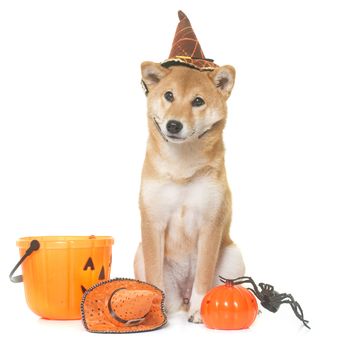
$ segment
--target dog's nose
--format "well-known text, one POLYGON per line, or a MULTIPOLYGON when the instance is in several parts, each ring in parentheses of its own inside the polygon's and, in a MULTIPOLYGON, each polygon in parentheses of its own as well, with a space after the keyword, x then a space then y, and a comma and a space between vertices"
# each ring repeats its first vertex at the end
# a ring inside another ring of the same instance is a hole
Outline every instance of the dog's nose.
POLYGON ((175 134, 179 133, 182 129, 183 128, 183 124, 180 122, 176 120, 169 120, 166 126, 167 129, 169 133, 175 134))

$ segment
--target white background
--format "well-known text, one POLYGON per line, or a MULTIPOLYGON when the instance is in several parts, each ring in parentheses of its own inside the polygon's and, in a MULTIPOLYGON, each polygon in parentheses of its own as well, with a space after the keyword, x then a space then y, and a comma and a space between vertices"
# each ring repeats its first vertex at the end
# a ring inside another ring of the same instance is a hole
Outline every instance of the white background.
POLYGON ((11 339, 11 345, 38 349, 148 347, 160 348, 217 346, 306 349, 317 345, 350 348, 346 332, 349 314, 349 248, 345 240, 349 233, 350 186, 349 155, 350 96, 349 41, 350 25, 347 1, 133 1, 0 1, 0 199, 1 345, 11 339), (26 307, 22 285, 11 284, 8 279, 9 272, 18 259, 17 238, 30 235, 114 235, 112 277, 133 277, 133 255, 140 238, 138 199, 140 176, 147 138, 145 97, 140 86, 140 63, 144 60, 162 61, 168 55, 177 23, 177 12, 180 8, 189 16, 206 55, 220 64, 233 64, 237 71, 236 85, 229 101, 229 115, 225 134, 227 172, 234 198, 234 211, 231 236, 241 247, 247 264, 247 273, 257 280, 273 284, 280 291, 291 292, 302 306, 313 330, 307 332, 286 305, 275 315, 264 309, 250 330, 243 331, 211 331, 200 325, 187 324, 186 315, 180 313, 170 318, 168 327, 155 332, 130 335, 98 335, 86 333, 79 321, 63 322, 41 320, 26 307))

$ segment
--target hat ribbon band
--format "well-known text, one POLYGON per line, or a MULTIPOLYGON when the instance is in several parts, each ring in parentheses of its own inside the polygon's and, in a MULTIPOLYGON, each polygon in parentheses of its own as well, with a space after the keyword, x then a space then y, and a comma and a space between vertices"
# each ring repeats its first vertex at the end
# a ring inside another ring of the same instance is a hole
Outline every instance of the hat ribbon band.
POLYGON ((213 59, 205 58, 196 57, 186 56, 181 56, 177 55, 176 57, 175 55, 175 58, 180 59, 198 60, 203 60, 211 62, 215 62, 214 61, 213 59))
POLYGON ((135 319, 129 320, 125 320, 119 317, 114 311, 111 304, 111 300, 114 295, 115 294, 119 291, 127 288, 118 288, 112 293, 108 301, 108 309, 110 313, 111 316, 117 321, 124 324, 126 326, 135 326, 141 324, 145 319, 149 312, 144 315, 143 317, 135 319))

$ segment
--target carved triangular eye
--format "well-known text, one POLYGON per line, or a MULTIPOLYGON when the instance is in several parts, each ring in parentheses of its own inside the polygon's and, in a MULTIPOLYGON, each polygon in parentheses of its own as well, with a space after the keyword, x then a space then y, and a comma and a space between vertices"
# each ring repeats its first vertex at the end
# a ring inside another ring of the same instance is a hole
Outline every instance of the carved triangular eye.
POLYGON ((86 263, 83 270, 85 271, 86 270, 89 268, 92 270, 96 269, 94 267, 94 265, 91 257, 90 256, 86 263))
POLYGON ((101 271, 100 271, 98 279, 100 280, 104 280, 105 278, 105 271, 104 266, 102 266, 101 271))

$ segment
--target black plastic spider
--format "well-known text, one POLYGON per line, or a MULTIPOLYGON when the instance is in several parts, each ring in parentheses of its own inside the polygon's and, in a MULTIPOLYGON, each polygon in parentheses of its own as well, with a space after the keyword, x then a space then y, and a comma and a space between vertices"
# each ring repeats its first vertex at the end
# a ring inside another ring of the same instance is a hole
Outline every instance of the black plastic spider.
POLYGON ((219 276, 221 282, 236 285, 247 283, 250 283, 254 288, 246 288, 249 290, 260 300, 262 306, 273 313, 277 312, 281 304, 289 304, 297 318, 303 322, 304 326, 310 329, 310 327, 308 324, 309 321, 305 320, 304 317, 303 311, 299 303, 295 300, 291 294, 283 293, 278 293, 271 284, 259 283, 260 290, 252 278, 244 276, 234 279, 227 279, 221 276, 219 276))

